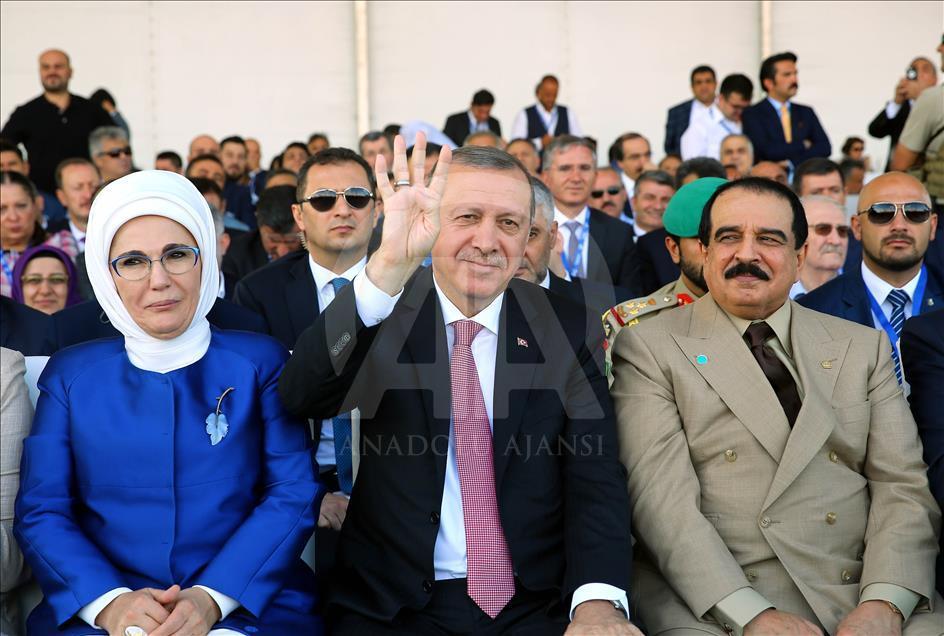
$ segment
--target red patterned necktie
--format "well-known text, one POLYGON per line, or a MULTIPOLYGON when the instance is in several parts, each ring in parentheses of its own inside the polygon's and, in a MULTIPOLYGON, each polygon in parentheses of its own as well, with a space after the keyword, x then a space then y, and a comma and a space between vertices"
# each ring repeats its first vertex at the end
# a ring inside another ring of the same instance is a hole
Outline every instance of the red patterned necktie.
POLYGON ((452 323, 455 336, 450 365, 455 451, 460 483, 467 551, 467 592, 474 602, 493 619, 508 604, 515 592, 513 566, 501 524, 495 491, 492 435, 477 371, 470 344, 483 326, 470 320, 460 320, 452 323))

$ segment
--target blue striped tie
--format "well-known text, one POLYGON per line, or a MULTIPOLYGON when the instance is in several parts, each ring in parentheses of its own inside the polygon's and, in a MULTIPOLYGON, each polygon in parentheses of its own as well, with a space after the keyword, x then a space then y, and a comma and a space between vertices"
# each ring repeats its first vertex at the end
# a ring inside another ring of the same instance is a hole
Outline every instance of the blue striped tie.
MULTIPOLYGON (((339 486, 344 493, 350 494, 353 486, 352 439, 352 431, 350 413, 342 413, 332 419, 336 462, 339 486)), ((349 284, 350 280, 342 277, 338 277, 331 280, 336 296, 342 288, 349 284)))
POLYGON ((893 355, 895 363, 895 368, 897 380, 901 385, 903 380, 900 361, 897 350, 897 341, 900 336, 903 325, 905 321, 905 306, 910 299, 908 295, 904 290, 898 289, 893 289, 888 295, 886 299, 892 306, 892 310, 889 321, 896 335, 896 342, 892 342, 893 348, 893 355))

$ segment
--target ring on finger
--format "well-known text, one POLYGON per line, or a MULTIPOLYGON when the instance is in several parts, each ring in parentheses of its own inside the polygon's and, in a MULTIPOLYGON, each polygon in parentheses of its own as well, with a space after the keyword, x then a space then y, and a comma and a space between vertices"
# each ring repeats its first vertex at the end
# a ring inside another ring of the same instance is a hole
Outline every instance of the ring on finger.
POLYGON ((127 626, 124 631, 124 636, 147 636, 145 630, 138 626, 127 626))
POLYGON ((395 187, 407 186, 411 185, 410 184, 410 180, 408 179, 398 179, 395 183, 395 187))

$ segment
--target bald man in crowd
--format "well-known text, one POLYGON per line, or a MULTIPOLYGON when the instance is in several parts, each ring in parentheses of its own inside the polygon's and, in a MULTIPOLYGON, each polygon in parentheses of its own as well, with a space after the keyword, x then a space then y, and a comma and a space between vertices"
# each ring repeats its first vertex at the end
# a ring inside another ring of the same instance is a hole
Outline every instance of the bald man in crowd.
POLYGON ((16 108, 0 132, 0 137, 15 143, 22 143, 26 148, 30 165, 30 178, 40 190, 51 193, 56 191, 55 174, 56 166, 63 160, 74 157, 89 158, 89 137, 93 130, 101 126, 113 126, 113 120, 102 108, 86 99, 69 92, 69 83, 73 72, 69 56, 63 51, 56 49, 48 49, 39 56, 39 71, 43 92, 40 96, 16 108))

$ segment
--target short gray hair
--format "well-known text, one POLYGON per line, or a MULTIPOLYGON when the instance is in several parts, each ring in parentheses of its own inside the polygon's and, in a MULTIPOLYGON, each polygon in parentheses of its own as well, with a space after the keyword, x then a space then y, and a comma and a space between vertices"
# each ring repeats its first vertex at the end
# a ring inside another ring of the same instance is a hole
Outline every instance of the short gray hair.
POLYGON ((592 143, 584 138, 571 135, 562 135, 554 138, 544 149, 542 165, 542 171, 548 170, 553 163, 555 155, 575 146, 587 148, 591 153, 593 166, 596 166, 597 159, 596 150, 592 143))
POLYGON ((554 199, 550 191, 540 178, 537 178, 531 175, 530 179, 537 212, 541 213, 546 219, 548 231, 554 221, 555 211, 554 199))
POLYGON ((129 138, 126 132, 121 128, 117 126, 101 126, 94 129, 89 136, 89 151, 90 157, 95 158, 102 150, 104 140, 119 139, 126 143, 129 143, 129 138))
POLYGON ((805 211, 808 203, 824 203, 832 205, 845 219, 847 216, 847 212, 844 206, 834 199, 823 195, 808 195, 800 197, 800 201, 803 206, 805 211))
POLYGON ((466 146, 470 144, 470 141, 478 137, 482 137, 489 138, 497 148, 504 149, 505 145, 503 139, 490 130, 485 131, 478 131, 470 133, 464 140, 462 145, 466 146))
MULTIPOLYGON (((503 171, 519 171, 526 182, 530 184, 530 176, 526 169, 517 158, 497 148, 482 146, 464 146, 453 151, 451 163, 453 166, 458 165, 473 168, 503 171)), ((535 211, 535 200, 534 189, 531 188, 529 219, 533 222, 535 211)))
POLYGON ((753 157, 754 150, 753 145, 750 139, 746 134, 738 133, 732 133, 722 138, 721 145, 723 146, 725 141, 732 138, 740 138, 745 140, 747 144, 749 150, 753 157))

